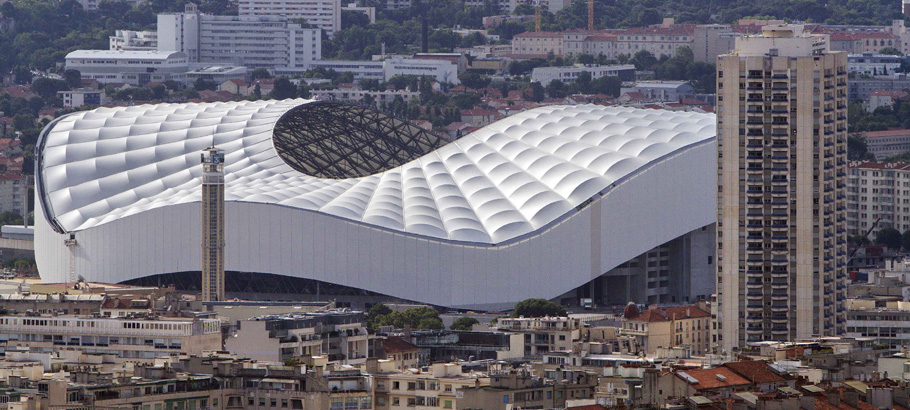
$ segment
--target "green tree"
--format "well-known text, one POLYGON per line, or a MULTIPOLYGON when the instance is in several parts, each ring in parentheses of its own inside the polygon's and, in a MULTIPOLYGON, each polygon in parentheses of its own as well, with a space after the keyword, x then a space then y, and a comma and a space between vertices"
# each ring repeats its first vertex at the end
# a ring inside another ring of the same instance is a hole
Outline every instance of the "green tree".
POLYGON ((473 325, 480 323, 477 319, 472 317, 464 316, 456 319, 450 327, 451 330, 455 330, 468 331, 472 330, 473 325))
POLYGON ((213 81, 206 80, 200 77, 195 80, 193 88, 198 91, 207 90, 215 90, 218 85, 213 81))
POLYGON ((908 252, 910 252, 910 230, 907 230, 902 234, 901 243, 903 251, 908 252))
POLYGON ((82 86, 82 82, 81 75, 80 71, 73 69, 68 69, 64 71, 62 76, 71 89, 79 88, 82 86))
POLYGON ((24 113, 14 115, 12 123, 13 127, 16 131, 23 131, 34 127, 34 123, 35 117, 32 115, 24 113))
POLYGON ((311 98, 311 93, 310 89, 307 85, 306 82, 301 80, 298 89, 298 97, 307 99, 311 98))
POLYGON ((558 80, 552 80, 546 87, 546 91, 550 98, 562 98, 566 97, 567 93, 567 89, 565 85, 562 81, 558 80))
POLYGON ((48 100, 56 96, 57 91, 62 91, 69 90, 69 86, 65 81, 61 80, 52 79, 44 77, 39 78, 34 80, 31 87, 32 91, 40 96, 43 100, 48 100))
POLYGON ((269 94, 269 98, 274 99, 280 100, 294 98, 297 96, 297 89, 295 85, 291 83, 289 79, 285 77, 279 77, 275 82, 272 90, 269 94))
POLYGON ((876 244, 884 246, 890 249, 896 250, 901 249, 903 239, 901 233, 897 230, 893 228, 890 227, 879 230, 877 234, 875 240, 876 244))
POLYGON ((545 91, 542 85, 538 82, 531 83, 526 92, 526 97, 530 100, 536 102, 541 102, 545 97, 545 91))
POLYGON ((272 74, 266 69, 264 68, 256 68, 250 73, 250 77, 252 81, 254 81, 260 79, 273 78, 272 74))
POLYGON ((890 55, 901 56, 904 54, 897 49, 898 48, 890 47, 885 47, 879 50, 879 54, 890 55))
POLYGON ((388 307, 382 303, 378 303, 371 308, 365 315, 365 323, 369 331, 374 332, 378 328, 377 324, 379 321, 379 319, 392 313, 393 311, 388 307))
POLYGON ((14 74, 16 84, 30 84, 33 76, 29 68, 25 66, 20 66, 15 67, 13 71, 13 76, 14 74))
POLYGON ((491 79, 472 72, 464 72, 466 73, 459 74, 458 77, 462 85, 469 88, 478 89, 487 87, 490 83, 491 79))
POLYGON ((634 54, 629 62, 635 65, 637 70, 651 70, 658 62, 657 58, 653 54, 648 51, 644 50, 640 50, 634 54))
POLYGON ((533 317, 556 316, 566 316, 566 311, 562 306, 545 299, 532 298, 521 301, 516 305, 512 315, 514 317, 533 317))

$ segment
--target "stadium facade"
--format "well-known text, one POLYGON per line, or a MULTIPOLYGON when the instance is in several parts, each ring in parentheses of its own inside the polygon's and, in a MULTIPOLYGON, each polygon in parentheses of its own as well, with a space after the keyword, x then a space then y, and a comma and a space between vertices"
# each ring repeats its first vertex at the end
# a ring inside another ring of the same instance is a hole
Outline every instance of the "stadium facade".
POLYGON ((213 144, 225 152, 226 271, 256 275, 308 279, 441 306, 484 308, 504 307, 526 298, 595 297, 600 303, 676 302, 713 292, 716 163, 715 116, 708 114, 586 105, 544 107, 516 114, 451 142, 409 123, 363 107, 305 100, 170 104, 97 109, 63 116, 44 128, 37 148, 36 249, 39 271, 45 282, 63 282, 78 275, 88 280, 114 283, 176 272, 199 272, 201 263, 201 152, 213 144))

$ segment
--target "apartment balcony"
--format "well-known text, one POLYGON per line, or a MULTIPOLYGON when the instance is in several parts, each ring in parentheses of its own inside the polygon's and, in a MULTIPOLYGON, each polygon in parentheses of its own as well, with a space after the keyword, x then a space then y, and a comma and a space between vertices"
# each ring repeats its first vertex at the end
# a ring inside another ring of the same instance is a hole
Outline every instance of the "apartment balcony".
POLYGON ((772 304, 770 308, 771 312, 785 312, 789 311, 789 304, 772 304))
POLYGON ((786 289, 790 287, 789 281, 782 281, 778 280, 776 281, 772 281, 771 284, 771 288, 774 289, 786 289))

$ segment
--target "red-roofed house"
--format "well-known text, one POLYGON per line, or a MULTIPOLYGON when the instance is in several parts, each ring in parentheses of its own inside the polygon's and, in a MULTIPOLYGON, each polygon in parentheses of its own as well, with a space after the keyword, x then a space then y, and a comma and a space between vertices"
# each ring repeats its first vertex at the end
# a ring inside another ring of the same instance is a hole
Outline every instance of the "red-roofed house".
POLYGON ((499 112, 492 110, 474 108, 476 109, 465 110, 461 111, 461 118, 463 122, 469 123, 476 127, 479 127, 487 125, 493 122, 499 118, 499 112))
POLYGON ((686 397, 701 396, 714 400, 730 398, 734 392, 741 392, 749 390, 751 385, 749 381, 725 366, 708 369, 695 368, 697 369, 675 370, 663 373, 655 369, 644 370, 642 389, 642 401, 661 408, 670 400, 686 397))
POLYGON ((867 112, 871 112, 880 107, 891 107, 899 100, 906 99, 908 95, 907 91, 897 90, 878 90, 871 93, 869 99, 866 104, 866 108, 867 112))
POLYGON ((231 94, 244 96, 249 94, 250 90, 248 85, 245 81, 238 79, 232 79, 224 82, 218 86, 218 91, 226 91, 231 93, 231 94))
POLYGON ((394 336, 390 336, 381 340, 381 345, 386 359, 392 360, 397 370, 405 370, 411 368, 418 368, 418 347, 400 337, 394 336))
POLYGON ((681 347, 688 347, 692 354, 707 354, 710 344, 710 315, 708 307, 704 303, 697 305, 659 308, 655 306, 641 312, 636 316, 623 319, 623 332, 636 338, 644 351, 649 354, 655 354, 658 348, 681 347))

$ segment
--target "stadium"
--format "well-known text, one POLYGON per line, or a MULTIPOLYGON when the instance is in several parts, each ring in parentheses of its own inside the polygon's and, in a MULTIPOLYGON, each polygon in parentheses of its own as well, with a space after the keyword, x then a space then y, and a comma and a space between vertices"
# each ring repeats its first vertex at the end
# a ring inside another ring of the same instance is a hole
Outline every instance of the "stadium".
POLYGON ((43 130, 37 147, 35 248, 39 271, 44 282, 65 282, 77 276, 96 282, 164 284, 176 282, 187 288, 197 287, 201 261, 200 151, 213 145, 225 151, 227 295, 275 293, 288 297, 312 293, 384 296, 448 307, 486 309, 505 308, 531 296, 566 301, 590 297, 603 304, 628 302, 671 303, 706 296, 713 292, 716 164, 715 117, 709 114, 591 105, 542 107, 513 115, 452 141, 400 119, 365 107, 302 99, 294 100, 150 105, 96 109, 59 117, 43 130))

